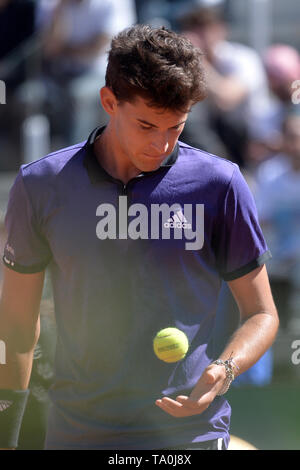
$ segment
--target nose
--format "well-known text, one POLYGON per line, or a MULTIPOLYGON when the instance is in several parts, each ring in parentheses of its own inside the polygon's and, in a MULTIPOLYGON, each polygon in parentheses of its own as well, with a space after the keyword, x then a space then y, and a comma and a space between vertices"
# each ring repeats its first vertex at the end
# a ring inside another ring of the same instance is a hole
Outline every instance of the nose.
POLYGON ((166 153, 169 147, 169 144, 168 137, 166 134, 162 134, 160 135, 156 135, 151 144, 151 149, 159 154, 163 154, 166 153))

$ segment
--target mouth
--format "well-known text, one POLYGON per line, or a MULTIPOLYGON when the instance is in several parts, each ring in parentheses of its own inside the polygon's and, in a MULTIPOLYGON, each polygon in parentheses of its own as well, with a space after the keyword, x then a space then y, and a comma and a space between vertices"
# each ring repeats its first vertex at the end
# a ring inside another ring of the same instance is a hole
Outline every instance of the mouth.
POLYGON ((162 156, 162 154, 156 155, 151 155, 144 153, 143 155, 148 158, 150 159, 157 160, 163 160, 165 157, 164 153, 162 156))

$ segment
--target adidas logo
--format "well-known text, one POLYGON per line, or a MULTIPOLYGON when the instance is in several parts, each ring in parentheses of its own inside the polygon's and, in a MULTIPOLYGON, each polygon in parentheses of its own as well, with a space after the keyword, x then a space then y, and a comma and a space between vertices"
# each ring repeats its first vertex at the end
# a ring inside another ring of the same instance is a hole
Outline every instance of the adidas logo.
POLYGON ((4 411, 10 407, 13 403, 12 401, 0 400, 0 412, 4 411))
POLYGON ((192 225, 188 223, 188 222, 183 213, 182 210, 180 210, 170 218, 164 223, 164 227, 167 228, 174 228, 187 229, 191 229, 192 227, 192 225))

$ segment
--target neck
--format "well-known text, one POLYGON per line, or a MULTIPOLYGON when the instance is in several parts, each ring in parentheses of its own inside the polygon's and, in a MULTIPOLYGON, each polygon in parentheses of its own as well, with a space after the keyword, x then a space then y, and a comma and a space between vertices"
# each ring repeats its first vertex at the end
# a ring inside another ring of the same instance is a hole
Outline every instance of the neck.
POLYGON ((113 126, 109 123, 101 135, 96 140, 94 146, 94 151, 99 162, 106 172, 114 178, 120 180, 125 184, 131 179, 140 174, 140 171, 129 162, 127 157, 119 142, 117 135, 113 126))

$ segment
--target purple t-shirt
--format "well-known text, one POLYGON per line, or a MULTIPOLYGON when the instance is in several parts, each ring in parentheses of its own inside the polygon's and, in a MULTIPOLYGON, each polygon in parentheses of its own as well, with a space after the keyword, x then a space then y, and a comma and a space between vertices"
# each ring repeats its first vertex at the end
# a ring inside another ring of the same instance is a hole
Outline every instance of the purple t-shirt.
POLYGON ((55 367, 55 379, 49 393, 51 402, 46 443, 46 448, 67 449, 158 449, 221 438, 228 444, 229 437, 230 407, 224 397, 217 397, 205 412, 199 415, 180 419, 172 417, 155 405, 155 400, 164 396, 175 397, 179 394, 189 394, 204 370, 215 357, 213 335, 217 302, 222 279, 228 281, 242 276, 264 263, 270 256, 259 225, 252 195, 236 164, 193 148, 180 142, 158 170, 142 174, 124 184, 108 175, 100 165, 93 151, 93 142, 102 129, 98 128, 90 136, 87 142, 52 154, 21 168, 11 192, 6 219, 8 238, 3 259, 8 267, 22 273, 33 273, 49 268, 52 280, 58 334, 55 367), (153 338, 159 330, 171 325, 186 332, 190 346, 184 359, 176 363, 166 363, 158 359, 153 352, 153 338))

